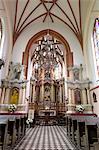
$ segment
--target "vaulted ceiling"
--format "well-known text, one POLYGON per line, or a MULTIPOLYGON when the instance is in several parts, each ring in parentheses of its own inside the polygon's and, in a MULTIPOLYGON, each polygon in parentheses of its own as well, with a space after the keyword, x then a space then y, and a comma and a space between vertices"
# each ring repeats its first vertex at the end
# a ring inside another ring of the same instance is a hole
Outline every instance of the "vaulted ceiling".
POLYGON ((82 46, 83 39, 82 36, 83 27, 84 19, 86 15, 87 9, 86 9, 88 5, 90 0, 10 0, 8 4, 7 3, 11 17, 11 19, 13 23, 13 37, 14 43, 22 32, 28 28, 30 24, 32 24, 35 22, 41 23, 42 22, 44 23, 49 22, 49 24, 55 23, 59 22, 63 24, 74 33, 81 45, 82 46))

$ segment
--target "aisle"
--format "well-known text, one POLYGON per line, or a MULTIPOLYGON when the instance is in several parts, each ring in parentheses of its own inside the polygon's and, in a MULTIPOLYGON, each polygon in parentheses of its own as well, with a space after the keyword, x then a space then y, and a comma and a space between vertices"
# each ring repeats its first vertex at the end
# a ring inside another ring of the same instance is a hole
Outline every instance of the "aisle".
POLYGON ((66 135, 66 129, 62 126, 36 126, 36 127, 29 129, 26 134, 22 141, 20 141, 20 143, 13 149, 16 150, 78 150, 74 148, 73 149, 73 144, 70 143, 66 135))

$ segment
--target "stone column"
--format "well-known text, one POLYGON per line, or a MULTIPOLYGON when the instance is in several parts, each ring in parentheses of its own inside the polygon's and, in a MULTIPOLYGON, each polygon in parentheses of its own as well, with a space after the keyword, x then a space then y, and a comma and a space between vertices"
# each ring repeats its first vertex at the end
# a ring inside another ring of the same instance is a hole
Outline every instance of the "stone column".
POLYGON ((62 103, 62 89, 61 84, 59 88, 60 98, 59 96, 60 100, 59 98, 60 103, 62 103))
POLYGON ((82 89, 82 102, 83 104, 87 104, 86 92, 85 89, 82 89))
POLYGON ((44 84, 42 83, 40 87, 40 101, 43 101, 44 99, 44 84))
POLYGON ((3 89, 1 99, 1 104, 5 103, 4 102, 5 92, 5 87, 3 87, 3 89))
POLYGON ((69 97, 68 104, 72 104, 72 89, 69 88, 69 97))
POLYGON ((91 99, 89 89, 87 89, 87 92, 88 104, 91 104, 91 99))
POLYGON ((22 104, 25 104, 25 86, 22 90, 22 95, 23 93, 22 98, 22 104))
POLYGON ((33 92, 32 90, 33 94, 32 101, 34 104, 35 98, 35 82, 33 85, 33 90, 32 88, 33 92))
POLYGON ((51 101, 54 102, 55 102, 55 93, 54 84, 52 82, 51 87, 51 101))
POLYGON ((74 92, 73 88, 71 91, 72 97, 72 104, 75 104, 74 92))
POLYGON ((6 104, 10 103, 9 102, 10 97, 9 99, 10 94, 10 90, 9 86, 6 90, 6 91, 5 95, 6 94, 4 102, 6 104))
POLYGON ((19 102, 17 103, 22 104, 22 88, 20 88, 19 91, 19 102))
POLYGON ((32 100, 32 83, 30 83, 30 103, 32 100))
POLYGON ((65 101, 65 84, 63 82, 63 104, 65 101))

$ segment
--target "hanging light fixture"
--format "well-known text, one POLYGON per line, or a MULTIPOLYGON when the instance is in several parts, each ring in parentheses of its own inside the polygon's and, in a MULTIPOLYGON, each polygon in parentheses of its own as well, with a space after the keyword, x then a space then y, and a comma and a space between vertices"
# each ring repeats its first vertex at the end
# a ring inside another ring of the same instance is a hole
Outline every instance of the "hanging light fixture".
POLYGON ((38 68, 42 68, 41 67, 48 69, 49 67, 57 65, 60 59, 60 56, 63 60, 63 52, 60 50, 59 45, 60 43, 55 39, 57 38, 55 38, 50 35, 49 20, 49 2, 48 5, 48 25, 47 34, 44 36, 43 36, 41 40, 38 40, 37 44, 38 42, 38 44, 36 48, 33 53, 32 58, 35 65, 36 62, 36 69, 38 65, 38 68))
POLYGON ((49 68, 49 67, 57 65, 60 60, 61 57, 63 60, 63 52, 59 49, 58 44, 59 44, 57 40, 55 39, 49 34, 50 35, 47 35, 43 37, 42 38, 42 39, 38 41, 38 44, 36 48, 33 53, 32 58, 34 63, 36 63, 36 69, 37 67, 37 66, 41 68, 41 67, 45 68, 49 68))

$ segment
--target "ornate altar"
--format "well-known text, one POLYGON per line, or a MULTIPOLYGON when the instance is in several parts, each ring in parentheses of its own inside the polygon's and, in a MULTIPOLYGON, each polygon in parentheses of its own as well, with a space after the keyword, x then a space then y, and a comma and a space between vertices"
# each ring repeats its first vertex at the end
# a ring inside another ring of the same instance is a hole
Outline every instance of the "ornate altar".
POLYGON ((0 113, 9 113, 9 112, 8 108, 13 106, 17 107, 16 108, 14 113, 19 114, 26 114, 27 112, 27 103, 25 97, 26 99, 26 88, 27 80, 25 80, 24 73, 24 66, 23 66, 19 63, 14 64, 14 63, 11 62, 9 66, 9 71, 8 75, 6 79, 2 79, 2 92, 0 108, 0 113))
POLYGON ((58 45, 59 42, 55 39, 49 35, 47 35, 37 42, 38 44, 37 48, 34 51, 31 59, 33 63, 32 74, 32 76, 30 82, 30 92, 29 109, 33 109, 35 112, 36 118, 39 117, 48 119, 49 117, 49 121, 52 117, 57 118, 58 114, 65 114, 66 110, 65 105, 65 81, 63 77, 63 64, 64 59, 62 50, 59 49, 57 45, 58 45))
POLYGON ((70 75, 67 82, 68 92, 68 106, 67 104, 68 108, 67 112, 68 114, 71 113, 69 114, 74 113, 79 113, 76 111, 76 107, 80 106, 78 107, 82 107, 81 106, 85 109, 83 109, 83 113, 92 113, 92 106, 89 93, 90 85, 91 81, 90 83, 89 79, 84 79, 83 72, 83 68, 82 63, 80 66, 76 66, 69 68, 68 69, 70 75))

